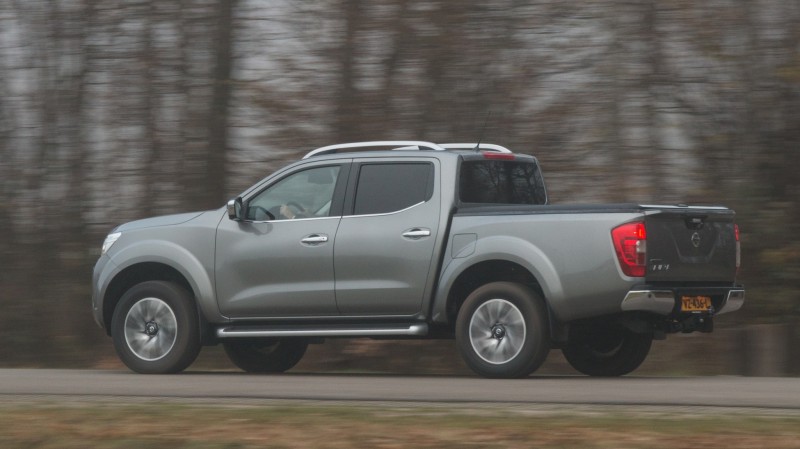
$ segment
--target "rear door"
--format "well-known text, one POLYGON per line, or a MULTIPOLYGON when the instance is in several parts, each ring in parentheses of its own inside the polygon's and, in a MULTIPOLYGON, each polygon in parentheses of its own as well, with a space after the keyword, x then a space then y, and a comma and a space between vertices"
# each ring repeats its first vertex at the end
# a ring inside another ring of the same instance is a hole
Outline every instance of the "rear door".
POLYGON ((411 315, 419 312, 427 283, 438 229, 441 203, 438 184, 436 177, 438 160, 423 158, 412 160, 404 158, 398 160, 358 161, 353 165, 343 217, 335 238, 334 259, 337 307, 342 315, 384 315, 388 316, 411 315))
POLYGON ((734 211, 724 208, 698 208, 676 207, 674 208, 662 208, 659 212, 646 215, 648 265, 646 275, 647 282, 667 282, 671 281, 690 282, 733 282, 736 274, 736 238, 734 226, 734 211))

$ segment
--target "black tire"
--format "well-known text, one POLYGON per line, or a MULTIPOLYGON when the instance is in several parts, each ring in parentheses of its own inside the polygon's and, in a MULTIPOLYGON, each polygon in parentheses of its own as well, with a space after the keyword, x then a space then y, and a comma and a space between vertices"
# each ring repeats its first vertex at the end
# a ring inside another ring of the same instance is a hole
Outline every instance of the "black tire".
POLYGON ((145 374, 163 374, 180 372, 193 363, 200 351, 200 334, 198 317, 193 298, 186 290, 174 283, 162 281, 148 281, 133 286, 123 295, 115 309, 112 319, 111 332, 116 352, 124 364, 133 371, 145 374))
POLYGON ((279 373, 287 371, 296 365, 305 354, 308 344, 307 339, 292 338, 288 339, 254 339, 225 341, 223 345, 226 353, 234 365, 247 372, 254 373, 279 373))
POLYGON ((626 375, 639 367, 648 355, 654 335, 643 333, 636 333, 620 325, 608 325, 575 329, 571 334, 567 344, 562 350, 566 359, 577 371, 590 376, 612 377, 626 375))
POLYGON ((549 326, 545 304, 542 298, 530 288, 520 284, 508 282, 493 282, 478 288, 468 296, 459 311, 456 323, 456 341, 463 360, 476 373, 487 378, 517 378, 527 376, 540 367, 550 350, 549 326))

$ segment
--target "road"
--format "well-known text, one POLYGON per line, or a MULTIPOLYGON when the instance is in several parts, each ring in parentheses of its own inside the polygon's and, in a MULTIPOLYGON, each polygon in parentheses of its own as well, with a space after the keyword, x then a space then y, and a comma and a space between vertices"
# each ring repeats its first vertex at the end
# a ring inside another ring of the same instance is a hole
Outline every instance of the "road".
POLYGON ((0 371, 0 401, 40 398, 55 402, 100 399, 153 399, 222 401, 229 402, 261 400, 433 403, 553 404, 596 405, 689 406, 765 408, 800 410, 800 378, 690 377, 679 378, 629 377, 607 379, 582 377, 537 377, 515 380, 495 380, 467 377, 408 377, 377 375, 290 374, 265 376, 231 372, 187 373, 176 375, 138 375, 126 371, 7 369, 0 371))

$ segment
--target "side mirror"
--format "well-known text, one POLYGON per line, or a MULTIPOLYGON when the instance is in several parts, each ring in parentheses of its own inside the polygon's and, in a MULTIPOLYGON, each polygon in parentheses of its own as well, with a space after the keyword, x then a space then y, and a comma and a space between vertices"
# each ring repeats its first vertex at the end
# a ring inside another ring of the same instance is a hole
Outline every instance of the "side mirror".
POLYGON ((229 219, 237 221, 243 221, 243 201, 241 197, 237 197, 237 198, 229 200, 227 204, 227 210, 229 219))

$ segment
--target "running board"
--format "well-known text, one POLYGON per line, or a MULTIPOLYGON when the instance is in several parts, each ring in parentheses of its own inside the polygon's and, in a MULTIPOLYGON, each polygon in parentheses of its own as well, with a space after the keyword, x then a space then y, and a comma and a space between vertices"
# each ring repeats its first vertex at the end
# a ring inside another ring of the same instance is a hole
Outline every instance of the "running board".
POLYGON ((218 338, 242 338, 265 337, 369 337, 392 336, 422 336, 428 334, 428 326, 424 323, 417 323, 413 324, 389 324, 381 326, 371 325, 345 325, 313 326, 306 325, 288 326, 284 325, 262 326, 240 326, 219 328, 216 332, 218 338))

